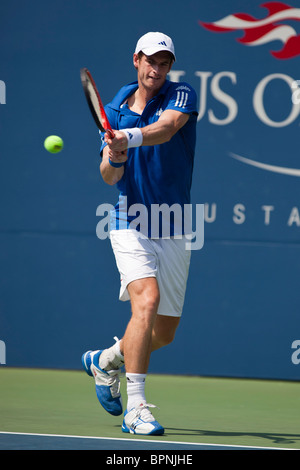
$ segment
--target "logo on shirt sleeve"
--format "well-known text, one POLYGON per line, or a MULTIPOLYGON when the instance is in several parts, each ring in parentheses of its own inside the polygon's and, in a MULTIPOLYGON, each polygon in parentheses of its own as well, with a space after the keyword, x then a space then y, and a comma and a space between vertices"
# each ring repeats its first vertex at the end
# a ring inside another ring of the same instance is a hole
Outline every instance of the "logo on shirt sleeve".
POLYGON ((175 91, 177 92, 177 95, 175 103, 175 107, 185 108, 189 97, 189 92, 191 91, 189 87, 185 85, 180 85, 182 86, 177 87, 175 91))

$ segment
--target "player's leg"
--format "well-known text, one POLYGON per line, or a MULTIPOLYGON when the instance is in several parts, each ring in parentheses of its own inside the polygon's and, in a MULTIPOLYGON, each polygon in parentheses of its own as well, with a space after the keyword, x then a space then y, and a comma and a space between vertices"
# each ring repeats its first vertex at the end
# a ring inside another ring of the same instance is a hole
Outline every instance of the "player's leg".
MULTIPOLYGON (((159 349, 170 344, 174 340, 177 329, 180 321, 180 317, 175 317, 164 315, 157 315, 153 326, 152 333, 151 352, 159 349)), ((123 339, 119 341, 119 350, 123 352, 123 339)), ((116 344, 109 349, 116 349, 117 342, 116 344)))
POLYGON ((131 318, 127 326, 122 342, 122 347, 124 355, 126 372, 127 386, 127 410, 146 402, 145 391, 145 382, 152 346, 152 332, 157 314, 157 310, 159 303, 159 290, 157 280, 153 277, 136 280, 128 285, 128 289, 130 296, 132 312, 131 318))
POLYGON ((176 317, 164 315, 157 315, 155 321, 152 332, 152 346, 151 350, 154 351, 158 349, 171 343, 174 339, 176 331, 180 321, 180 317, 176 317))
POLYGON ((152 332, 156 319, 157 310, 159 303, 159 290, 156 278, 152 277, 133 281, 128 286, 128 290, 130 295, 132 314, 122 341, 122 348, 125 360, 126 371, 130 373, 147 373, 151 350, 152 332))
MULTIPOLYGON (((131 300, 127 287, 137 281, 147 278, 145 282, 148 288, 141 284, 136 284, 136 288, 132 287, 133 307, 132 324, 134 328, 130 324, 126 334, 129 339, 138 324, 144 323, 145 336, 140 342, 147 342, 147 335, 151 336, 147 331, 152 329, 154 319, 153 312, 156 314, 159 295, 155 279, 156 269, 156 256, 148 239, 133 230, 117 230, 110 232, 110 237, 121 279, 120 293, 119 297, 121 301, 131 300)), ((89 351, 82 356, 83 367, 88 374, 95 377, 97 397, 104 408, 112 414, 122 414, 122 408, 119 374, 120 368, 124 363, 123 350, 123 340, 108 348, 96 351, 89 351)), ((144 354, 138 359, 141 363, 135 365, 133 370, 145 370, 149 361, 147 345, 143 348, 144 354), (140 368, 141 364, 145 364, 140 368)), ((127 348, 129 365, 132 363, 130 348, 127 348)))
POLYGON ((157 281, 155 277, 151 277, 133 281, 128 285, 128 289, 130 296, 132 312, 132 316, 129 322, 122 341, 122 347, 124 352, 127 386, 127 407, 124 417, 122 428, 123 432, 127 432, 145 435, 158 435, 163 434, 164 430, 162 426, 155 420, 149 408, 153 406, 148 404, 145 395, 145 383, 152 346, 152 334, 157 315, 157 311, 160 297, 157 281))

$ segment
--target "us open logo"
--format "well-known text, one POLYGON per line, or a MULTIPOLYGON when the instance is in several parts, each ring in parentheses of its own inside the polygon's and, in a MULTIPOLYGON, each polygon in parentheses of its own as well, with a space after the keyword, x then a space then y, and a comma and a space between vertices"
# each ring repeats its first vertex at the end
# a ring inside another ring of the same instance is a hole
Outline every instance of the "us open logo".
POLYGON ((244 31, 244 36, 237 39, 238 42, 247 46, 259 46, 270 43, 274 41, 280 41, 283 45, 281 50, 277 51, 270 51, 271 55, 277 59, 289 59, 300 55, 300 36, 291 25, 286 24, 287 21, 300 21, 300 8, 295 8, 280 2, 269 2, 259 6, 268 10, 268 14, 263 18, 259 19, 247 13, 238 13, 229 15, 217 21, 210 23, 199 21, 199 24, 210 31, 218 33, 223 33, 235 31, 244 31))
MULTIPOLYGON (((262 13, 261 18, 252 15, 250 10, 239 13, 233 13, 211 22, 198 21, 199 25, 210 32, 225 35, 226 33, 231 41, 232 32, 241 32, 241 36, 235 39, 239 44, 254 49, 267 48, 272 58, 282 61, 299 59, 300 53, 300 36, 299 32, 300 8, 293 7, 281 2, 270 2, 260 5, 262 13), (279 43, 279 49, 275 49, 279 43)), ((300 116, 300 80, 285 73, 272 72, 261 78, 254 87, 252 95, 252 104, 254 113, 265 126, 273 128, 285 128, 296 123, 300 116), (265 98, 272 86, 273 82, 281 83, 283 100, 281 104, 285 111, 280 119, 275 120, 272 114, 272 104, 265 98), (290 91, 290 98, 284 94, 287 87, 290 91)), ((231 95, 225 96, 219 93, 219 82, 221 77, 228 77, 235 86, 238 81, 237 73, 225 71, 214 76, 209 72, 197 72, 205 86, 208 79, 211 75, 211 94, 228 107, 228 116, 221 121, 216 119, 213 112, 209 110, 209 122, 218 125, 231 124, 238 116, 239 105, 231 95)), ((250 158, 253 155, 241 153, 239 149, 238 151, 228 151, 228 156, 233 158, 244 164, 249 165, 261 170, 300 178, 300 168, 298 167, 275 164, 267 158, 263 160, 250 158)), ((205 100, 202 99, 198 119, 202 118, 205 108, 205 100)), ((246 57, 245 47, 240 52, 246 57)), ((203 93, 205 99, 206 94, 205 89, 203 93)), ((228 47, 227 40, 224 44, 228 47)))
POLYGON ((300 80, 295 80, 292 84, 291 86, 293 91, 292 96, 292 100, 293 104, 297 105, 300 104, 300 80))

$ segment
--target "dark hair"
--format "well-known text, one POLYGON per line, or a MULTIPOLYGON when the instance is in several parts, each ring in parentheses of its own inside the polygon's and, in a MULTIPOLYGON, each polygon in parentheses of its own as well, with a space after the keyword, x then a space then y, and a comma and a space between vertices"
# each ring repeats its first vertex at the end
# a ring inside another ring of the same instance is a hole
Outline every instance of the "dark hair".
MULTIPOLYGON (((138 59, 141 60, 143 56, 146 56, 146 54, 145 54, 141 51, 139 51, 137 55, 138 55, 138 59)), ((170 63, 172 64, 174 62, 174 58, 172 53, 168 51, 170 55, 170 63)))

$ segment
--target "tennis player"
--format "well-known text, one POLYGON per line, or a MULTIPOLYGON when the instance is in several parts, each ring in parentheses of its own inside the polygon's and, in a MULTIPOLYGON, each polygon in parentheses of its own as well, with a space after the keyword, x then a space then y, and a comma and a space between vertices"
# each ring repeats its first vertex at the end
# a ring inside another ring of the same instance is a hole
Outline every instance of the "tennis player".
POLYGON ((122 426, 123 432, 146 435, 159 435, 164 433, 164 429, 154 417, 145 396, 145 383, 151 352, 172 342, 182 314, 191 254, 186 245, 183 220, 179 222, 168 211, 155 221, 151 212, 159 206, 172 207, 175 203, 183 209, 185 204, 190 204, 190 194, 196 138, 197 100, 195 92, 189 84, 183 82, 177 83, 169 81, 167 77, 175 60, 175 50, 171 38, 159 32, 149 32, 138 40, 132 62, 137 72, 137 81, 122 87, 110 104, 105 107, 108 118, 115 132, 113 140, 106 134, 102 136, 100 171, 103 179, 108 185, 116 185, 120 193, 118 202, 111 216, 112 222, 110 238, 121 280, 120 301, 130 300, 132 314, 123 338, 107 349, 87 352, 82 357, 83 366, 87 373, 95 378, 97 397, 104 408, 113 415, 119 415, 123 413, 119 376, 120 368, 125 364, 127 383, 127 403, 122 426), (142 222, 136 213, 137 206, 144 215, 142 222))

